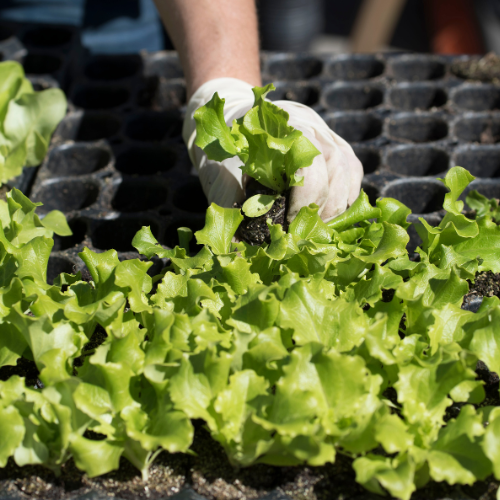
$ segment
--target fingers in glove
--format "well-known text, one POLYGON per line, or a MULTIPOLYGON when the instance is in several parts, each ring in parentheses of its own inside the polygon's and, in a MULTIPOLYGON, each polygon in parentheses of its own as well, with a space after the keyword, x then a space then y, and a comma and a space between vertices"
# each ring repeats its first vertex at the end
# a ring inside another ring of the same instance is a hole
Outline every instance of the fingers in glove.
MULTIPOLYGON (((296 186, 291 189, 290 193, 287 217, 287 222, 291 223, 302 207, 314 203, 319 206, 319 213, 322 213, 328 200, 329 192, 328 173, 324 155, 321 154, 315 157, 311 166, 297 171, 297 175, 304 176, 303 186, 296 186)), ((322 145, 318 140, 306 131, 304 134, 314 145, 322 154, 322 145)))
POLYGON ((347 203, 347 209, 356 200, 359 194, 364 173, 362 164, 355 154, 351 146, 344 139, 337 135, 336 141, 348 162, 349 163, 350 181, 349 193, 347 203))

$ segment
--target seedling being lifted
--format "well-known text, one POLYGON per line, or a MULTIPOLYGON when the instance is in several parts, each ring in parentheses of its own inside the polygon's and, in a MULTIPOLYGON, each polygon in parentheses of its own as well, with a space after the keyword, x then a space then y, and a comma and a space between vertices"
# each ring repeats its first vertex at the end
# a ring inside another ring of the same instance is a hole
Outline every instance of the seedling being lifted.
POLYGON ((308 139, 298 130, 288 125, 289 116, 287 112, 265 99, 266 95, 275 88, 272 83, 264 87, 252 88, 255 98, 253 107, 240 119, 234 120, 231 128, 227 126, 224 117, 224 101, 216 92, 208 103, 197 110, 194 115, 197 133, 196 144, 205 151, 209 159, 219 161, 238 156, 244 164, 240 167, 242 172, 255 180, 248 183, 246 191, 248 196, 242 207, 245 218, 239 229, 240 235, 250 243, 260 244, 270 236, 266 221, 270 217, 273 223, 280 223, 285 227, 286 215, 286 199, 291 187, 303 185, 303 176, 296 174, 299 169, 310 166, 314 158, 320 153, 308 139))

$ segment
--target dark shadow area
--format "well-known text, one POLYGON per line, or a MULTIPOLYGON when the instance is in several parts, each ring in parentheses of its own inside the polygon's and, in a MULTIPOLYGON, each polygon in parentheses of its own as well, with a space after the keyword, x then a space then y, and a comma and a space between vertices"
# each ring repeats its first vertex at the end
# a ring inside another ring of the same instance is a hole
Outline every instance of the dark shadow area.
POLYGON ((125 150, 120 152, 117 156, 115 165, 116 169, 124 174, 144 176, 159 174, 166 172, 174 167, 177 161, 177 155, 175 151, 167 147, 157 146, 128 146, 125 150))
POLYGON ((70 42, 73 35, 73 32, 69 29, 58 27, 42 27, 42 26, 30 30, 26 32, 23 38, 23 41, 26 45, 47 48, 54 48, 63 46, 70 42))
POLYGON ((377 149, 373 148, 368 148, 361 146, 354 146, 353 148, 354 152, 363 165, 363 169, 365 174, 370 174, 377 170, 380 164, 381 160, 380 153, 377 149))
POLYGON ((204 214, 208 206, 208 203, 198 178, 194 178, 194 179, 179 187, 175 191, 173 195, 173 204, 180 209, 188 212, 204 214))
POLYGON ((133 178, 127 178, 122 180, 117 189, 111 203, 114 209, 123 212, 138 212, 152 210, 166 203, 168 194, 167 187, 154 181, 144 180, 133 178))
POLYGON ((158 112, 146 112, 138 114, 131 118, 125 128, 125 134, 130 138, 138 141, 155 142, 159 142, 168 137, 176 137, 181 135, 182 129, 182 120, 179 111, 173 111, 164 113, 158 112))
POLYGON ((73 273, 73 269, 74 263, 66 258, 57 256, 51 256, 48 261, 47 276, 47 284, 53 284, 54 279, 62 273, 73 273))
POLYGON ((24 68, 26 74, 32 74, 36 75, 49 74, 53 73, 57 71, 61 68, 62 64, 62 60, 58 57, 53 55, 45 54, 28 54, 22 59, 22 64, 24 68))
POLYGON ((84 113, 79 122, 77 130, 74 139, 77 141, 92 141, 109 138, 114 135, 120 130, 121 122, 119 117, 112 115, 100 113, 84 113))
POLYGON ((76 219, 69 220, 68 224, 73 233, 72 235, 68 236, 61 236, 54 234, 53 238, 54 240, 54 245, 53 250, 64 250, 72 248, 78 245, 83 242, 87 233, 88 229, 87 223, 84 219, 74 218, 76 219))
POLYGON ((141 71, 142 65, 142 58, 138 55, 100 55, 92 57, 85 67, 84 74, 90 79, 100 81, 112 81, 127 78, 136 75, 141 71))
POLYGON ((154 236, 158 239, 159 233, 159 225, 155 220, 148 217, 136 217, 123 215, 118 218, 106 220, 104 219, 98 220, 94 220, 91 235, 91 239, 94 247, 103 250, 115 249, 122 252, 135 251, 131 244, 134 236, 143 226, 150 226, 154 236))
POLYGON ((73 94, 73 103, 78 107, 85 109, 109 109, 121 106, 126 103, 129 98, 129 92, 125 87, 111 86, 80 86, 73 94))

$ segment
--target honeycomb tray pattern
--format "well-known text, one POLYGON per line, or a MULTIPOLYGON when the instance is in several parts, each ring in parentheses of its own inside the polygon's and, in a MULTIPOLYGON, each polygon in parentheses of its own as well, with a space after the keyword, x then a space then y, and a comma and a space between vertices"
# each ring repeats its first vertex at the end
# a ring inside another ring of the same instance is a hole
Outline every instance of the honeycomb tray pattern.
MULTIPOLYGON (((138 257, 130 243, 140 226, 149 225, 160 243, 171 247, 177 244, 177 227, 186 226, 195 231, 203 227, 207 203, 180 136, 186 101, 186 92, 182 69, 175 51, 114 56, 85 56, 73 27, 0 25, 0 53, 2 58, 20 61, 38 88, 60 86, 67 91, 69 102, 68 114, 56 130, 47 157, 38 169, 27 169, 14 183, 35 201, 43 202, 42 213, 56 208, 65 213, 73 232, 71 237, 55 237, 54 251, 49 262, 48 278, 50 282, 61 272, 71 272, 83 265, 77 254, 86 246, 97 251, 117 249, 120 259, 138 257)), ((412 208, 411 222, 423 217, 432 224, 437 224, 444 214, 440 211, 446 190, 440 180, 451 166, 459 165, 469 169, 477 178, 469 188, 478 190, 488 197, 500 198, 500 86, 490 83, 470 82, 454 74, 454 63, 473 59, 463 56, 450 58, 413 54, 315 56, 308 54, 263 53, 261 59, 264 82, 274 82, 277 88, 269 98, 301 101, 316 110, 334 130, 351 144, 363 164, 365 172, 363 187, 373 202, 380 196, 392 196, 412 208)), ((413 229, 408 249, 413 252, 420 240, 413 229)), ((187 489, 177 498, 204 498, 187 489)), ((149 273, 156 274, 164 263, 158 260, 149 273)), ((265 498, 289 498, 280 492, 265 498)))
MULTIPOLYGON (((147 223, 161 243, 171 246, 177 243, 176 227, 188 226, 195 230, 202 228, 207 204, 180 137, 186 100, 185 81, 175 52, 161 52, 152 54, 86 57, 78 66, 68 87, 69 113, 56 131, 48 157, 38 171, 29 194, 47 209, 60 209, 68 216, 75 235, 55 241, 58 253, 52 257, 51 276, 77 263, 76 254, 85 245, 100 250, 115 248, 126 258, 133 249, 129 244, 135 231, 147 223)), ((468 82, 452 73, 454 59, 421 55, 399 54, 382 56, 358 55, 319 58, 308 54, 263 53, 262 61, 263 80, 275 82, 277 89, 269 96, 273 99, 291 99, 310 105, 319 112, 333 129, 351 143, 365 170, 363 186, 372 201, 381 196, 392 196, 412 208, 411 221, 423 217, 432 224, 437 224, 443 215, 440 211, 446 190, 439 180, 454 164, 469 169, 477 178, 469 188, 478 190, 489 197, 500 197, 500 87, 495 84, 468 82)), ((420 241, 413 229, 409 248, 412 252, 420 241)))

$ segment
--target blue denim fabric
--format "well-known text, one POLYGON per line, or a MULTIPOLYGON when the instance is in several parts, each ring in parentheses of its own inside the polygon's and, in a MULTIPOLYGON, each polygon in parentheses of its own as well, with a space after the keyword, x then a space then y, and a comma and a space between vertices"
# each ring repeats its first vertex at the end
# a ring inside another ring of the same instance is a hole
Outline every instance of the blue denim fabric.
POLYGON ((82 28, 82 43, 93 53, 131 53, 143 50, 154 51, 162 49, 164 44, 161 23, 153 0, 0 0, 0 19, 20 22, 62 24, 78 26, 82 28))

